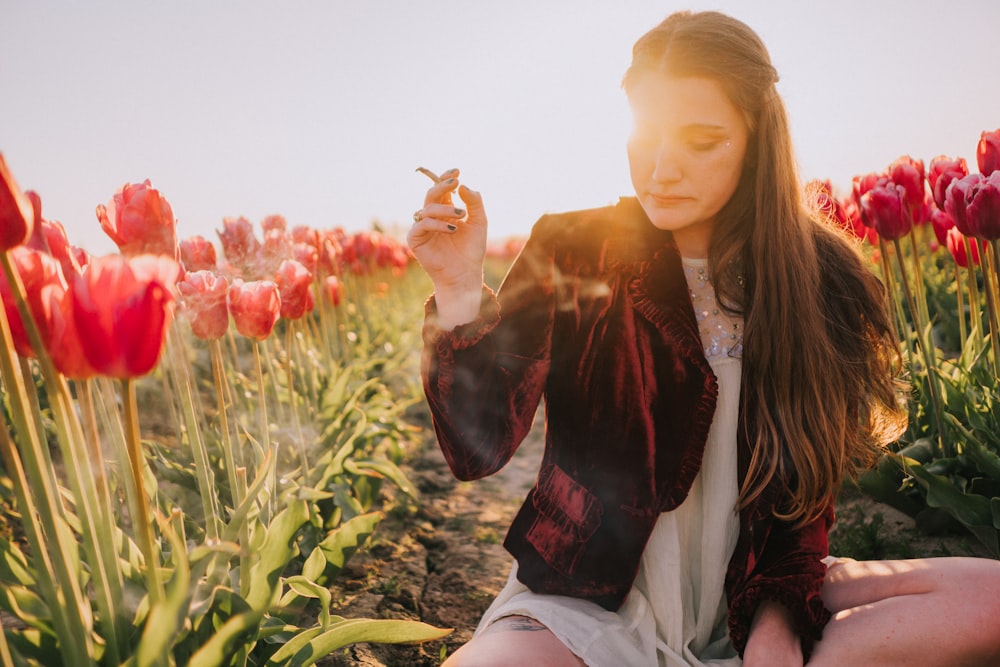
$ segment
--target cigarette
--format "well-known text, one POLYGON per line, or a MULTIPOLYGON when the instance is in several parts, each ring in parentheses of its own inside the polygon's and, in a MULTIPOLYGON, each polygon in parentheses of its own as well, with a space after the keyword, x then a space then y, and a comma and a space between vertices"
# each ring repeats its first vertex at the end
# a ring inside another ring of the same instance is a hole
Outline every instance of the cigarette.
POLYGON ((442 179, 433 172, 426 168, 423 167, 419 167, 415 170, 431 179, 435 183, 440 183, 442 179))

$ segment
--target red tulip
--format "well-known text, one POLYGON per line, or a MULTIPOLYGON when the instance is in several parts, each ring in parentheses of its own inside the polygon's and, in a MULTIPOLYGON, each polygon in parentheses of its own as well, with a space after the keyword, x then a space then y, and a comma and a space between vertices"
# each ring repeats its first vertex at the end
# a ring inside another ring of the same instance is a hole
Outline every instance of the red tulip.
POLYGON ((244 217, 238 218, 225 218, 223 222, 224 230, 218 232, 224 256, 237 270, 245 272, 250 268, 260 248, 260 244, 255 235, 252 224, 244 217))
POLYGON ((934 200, 939 209, 944 210, 947 187, 956 178, 961 178, 969 174, 965 158, 958 158, 954 159, 941 155, 933 159, 930 164, 927 176, 934 200))
POLYGON ((273 281, 265 280, 245 282, 238 278, 232 281, 228 293, 228 301, 229 309, 237 329, 241 335, 257 340, 265 340, 270 334, 281 312, 281 300, 277 286, 273 281))
POLYGON ((156 366, 162 350, 166 332, 172 317, 174 300, 172 291, 181 271, 180 265, 173 259, 160 255, 143 255, 127 258, 117 254, 93 259, 83 273, 75 278, 71 289, 74 319, 84 354, 97 373, 117 378, 130 378, 147 374, 156 366))
MULTIPOLYGON (((958 266, 964 268, 968 268, 969 264, 965 241, 966 238, 957 228, 953 227, 948 230, 945 244, 958 266)), ((980 265, 979 240, 974 239, 969 239, 969 246, 974 265, 980 265)))
POLYGON ((948 231, 955 226, 954 219, 946 212, 934 206, 931 215, 931 223, 936 239, 941 246, 946 246, 948 231))
POLYGON ((188 271, 183 279, 177 283, 177 289, 181 297, 182 306, 195 336, 204 340, 214 340, 222 337, 229 328, 229 311, 227 303, 228 280, 208 270, 188 271))
POLYGON ((970 228, 974 230, 976 237, 991 240, 1000 239, 1000 170, 993 172, 990 176, 975 184, 966 194, 966 207, 965 211, 970 228))
POLYGON ((144 254, 165 255, 172 258, 177 258, 176 225, 171 207, 165 198, 155 189, 147 178, 142 184, 125 184, 116 193, 107 206, 99 205, 95 211, 103 229, 119 248, 122 254, 129 256, 144 254))
POLYGON ((6 251, 12 248, 23 244, 33 232, 34 218, 32 204, 26 194, 21 191, 8 168, 2 154, 0 154, 0 252, 6 251))
POLYGON ((879 235, 886 240, 895 240, 901 238, 911 231, 913 225, 912 214, 909 204, 905 187, 901 185, 890 183, 874 187, 861 197, 861 214, 866 224, 875 228, 879 235))
POLYGON ((51 255, 59 261, 62 267, 63 274, 69 282, 74 276, 82 271, 81 256, 81 250, 71 245, 63 225, 56 221, 41 220, 41 226, 47 247, 51 255))
POLYGON ((874 173, 870 173, 862 176, 854 176, 852 180, 852 195, 855 201, 860 205, 861 198, 870 190, 877 185, 885 183, 888 179, 884 174, 874 173))
POLYGON ((322 294, 326 301, 335 307, 339 306, 342 300, 344 291, 343 285, 337 276, 331 275, 325 278, 322 283, 322 294))
POLYGON ((989 176, 1000 169, 1000 129, 990 132, 984 131, 977 146, 977 161, 980 172, 985 176, 989 176))
POLYGON ((275 281, 278 287, 281 303, 280 317, 291 319, 299 319, 306 313, 312 311, 314 304, 311 288, 313 275, 301 263, 295 260, 284 260, 275 275, 275 281))
POLYGON ((973 173, 961 178, 954 178, 947 188, 945 199, 945 209, 952 218, 957 228, 966 236, 976 236, 977 234, 970 219, 966 214, 967 204, 970 198, 971 191, 976 184, 980 183, 984 179, 981 174, 973 173))
POLYGON ((292 246, 285 232, 277 229, 271 229, 265 233, 264 240, 255 263, 253 275, 257 276, 268 277, 273 275, 284 260, 291 258, 293 254, 292 246))
POLYGON ((905 189, 911 212, 917 214, 925 202, 925 172, 923 160, 913 160, 910 156, 906 155, 900 157, 890 165, 888 172, 889 179, 897 185, 902 185, 905 189))
POLYGON ((179 245, 180 257, 185 271, 214 271, 217 267, 217 256, 215 246, 202 236, 195 235, 182 240, 179 245))
MULTIPOLYGON (((10 258, 23 286, 25 301, 42 338, 42 342, 47 350, 52 351, 53 332, 58 326, 62 300, 67 290, 67 284, 58 260, 48 254, 26 246, 19 246, 11 250, 10 258)), ((21 318, 13 291, 4 274, 0 271, 0 298, 3 302, 16 351, 22 356, 31 358, 35 356, 25 325, 21 318)))
POLYGON ((319 260, 319 252, 314 244, 306 242, 295 242, 293 246, 293 253, 294 259, 301 263, 311 273, 315 273, 317 269, 319 260))

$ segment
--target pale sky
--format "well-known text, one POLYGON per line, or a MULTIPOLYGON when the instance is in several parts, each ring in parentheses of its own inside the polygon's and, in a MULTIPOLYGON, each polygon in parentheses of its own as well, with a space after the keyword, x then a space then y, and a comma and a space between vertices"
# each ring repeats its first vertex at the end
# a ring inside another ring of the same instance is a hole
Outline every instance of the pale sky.
POLYGON ((405 228, 430 182, 413 169, 462 167, 464 182, 483 193, 494 239, 522 233, 544 212, 603 205, 631 192, 624 152, 629 116, 619 84, 635 40, 673 10, 720 9, 750 24, 768 44, 789 111, 803 179, 829 178, 844 191, 855 174, 881 170, 903 153, 928 161, 938 154, 966 157, 973 169, 980 131, 1000 128, 1000 73, 996 51, 1000 25, 1000 4, 993 0, 914 1, 840 0, 835 2, 771 1, 456 0, 120 1, 0 0, 0 149, 22 187, 40 192, 45 217, 63 222, 73 243, 99 254, 115 250, 93 214, 124 183, 148 179, 172 202, 181 238, 200 233, 215 242, 224 217, 244 215, 256 224, 268 214, 283 214, 291 225, 364 229, 375 219, 405 228))

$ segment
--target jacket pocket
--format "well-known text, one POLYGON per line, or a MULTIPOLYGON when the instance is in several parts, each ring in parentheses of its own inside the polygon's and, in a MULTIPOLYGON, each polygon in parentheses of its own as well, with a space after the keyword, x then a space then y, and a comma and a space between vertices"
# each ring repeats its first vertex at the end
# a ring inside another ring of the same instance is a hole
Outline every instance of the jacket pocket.
POLYGON ((600 524, 603 511, 599 500, 593 493, 554 464, 549 464, 540 471, 538 482, 532 494, 532 502, 538 513, 526 535, 526 539, 550 567, 566 576, 572 576, 587 543, 594 534, 600 524))

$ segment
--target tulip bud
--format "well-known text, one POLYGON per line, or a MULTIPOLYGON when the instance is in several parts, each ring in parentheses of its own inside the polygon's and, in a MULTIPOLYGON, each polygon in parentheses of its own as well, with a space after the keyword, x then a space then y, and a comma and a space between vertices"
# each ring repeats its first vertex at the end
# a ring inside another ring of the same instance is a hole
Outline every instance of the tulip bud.
POLYGON ((977 236, 970 219, 966 214, 967 204, 970 192, 983 178, 981 174, 972 173, 960 178, 954 178, 947 188, 945 198, 945 209, 952 218, 957 228, 966 236, 977 236))
POLYGON ((232 281, 228 293, 228 301, 229 309, 237 329, 241 335, 257 340, 264 340, 270 335, 276 322, 280 315, 281 305, 280 295, 277 286, 273 281, 265 280, 245 282, 238 278, 232 281))
POLYGON ((83 273, 75 277, 72 284, 73 314, 83 352, 87 360, 97 373, 116 378, 131 378, 148 374, 158 362, 172 317, 174 303, 173 290, 181 271, 180 265, 173 259, 162 255, 140 255, 130 259, 118 254, 92 259, 83 273))
POLYGON ((922 208, 925 198, 925 173, 923 161, 913 159, 907 155, 899 158, 889 166, 888 175, 891 181, 905 188, 908 201, 911 211, 915 214, 922 208))
POLYGON ((985 176, 989 176, 1000 169, 1000 129, 990 132, 983 131, 977 147, 977 161, 980 172, 985 176))
POLYGON ((27 196, 21 191, 8 168, 2 154, 0 154, 0 252, 6 251, 12 248, 23 244, 31 234, 34 226, 34 216, 31 202, 27 196))
POLYGON ((260 243, 255 236, 252 224, 245 218, 224 218, 223 223, 224 230, 218 232, 224 256, 236 269, 248 275, 252 275, 252 264, 260 248, 260 243))
MULTIPOLYGON (((956 264, 963 268, 968 268, 969 264, 965 241, 966 238, 957 228, 953 227, 947 231, 946 240, 946 245, 956 264)), ((971 253, 974 265, 980 265, 979 241, 973 238, 969 240, 969 252, 971 253)))
POLYGON ((873 226, 881 237, 887 240, 895 240, 901 238, 910 232, 913 225, 912 214, 907 197, 905 186, 890 183, 877 186, 868 191, 861 199, 861 210, 863 218, 868 225, 873 226))
POLYGON ((312 281, 312 274, 299 262, 295 260, 284 260, 275 275, 275 281, 278 287, 281 299, 281 307, 280 316, 289 319, 298 319, 313 309, 314 305, 311 289, 312 281))
POLYGON ((931 225, 938 243, 942 246, 947 246, 947 235, 949 230, 955 226, 954 220, 947 212, 935 207, 932 211, 931 216, 931 225))
POLYGON ((342 300, 344 291, 343 285, 337 276, 332 275, 327 277, 323 280, 322 287, 322 292, 326 301, 335 307, 339 306, 342 300))
POLYGON ((186 271, 214 271, 217 267, 217 256, 215 246, 202 236, 195 235, 181 241, 179 246, 181 261, 186 271))
POLYGON ((107 206, 99 205, 96 211, 102 228, 116 244, 123 255, 132 256, 143 254, 165 255, 174 259, 178 256, 175 219, 169 203, 151 184, 148 179, 140 184, 125 184, 116 193, 107 206))
POLYGON ((971 189, 966 193, 966 208, 965 213, 970 227, 978 238, 993 240, 1000 239, 1000 170, 993 172, 989 177, 973 185, 971 189))
POLYGON ((964 158, 951 159, 942 154, 931 161, 927 177, 935 203, 939 209, 944 209, 947 188, 955 178, 962 178, 968 174, 967 164, 964 158))
POLYGON ((229 321, 229 312, 227 303, 228 283, 226 278, 206 270, 200 270, 187 273, 182 281, 177 283, 177 288, 184 310, 195 336, 203 340, 214 340, 222 337, 228 329, 229 321))

